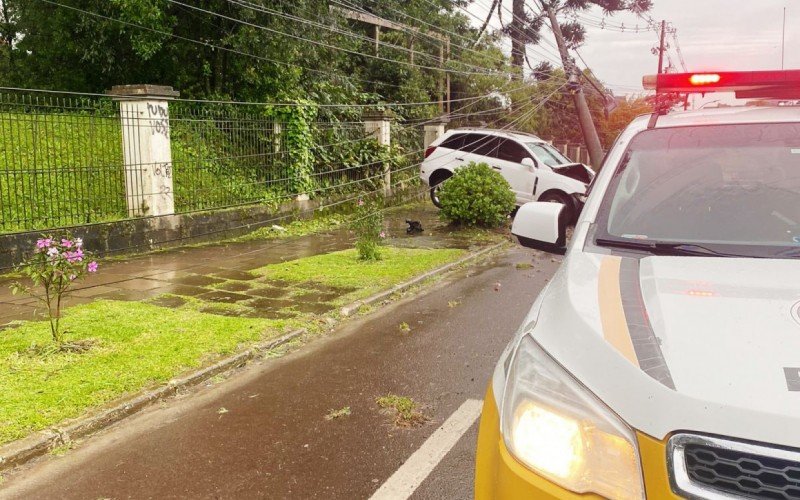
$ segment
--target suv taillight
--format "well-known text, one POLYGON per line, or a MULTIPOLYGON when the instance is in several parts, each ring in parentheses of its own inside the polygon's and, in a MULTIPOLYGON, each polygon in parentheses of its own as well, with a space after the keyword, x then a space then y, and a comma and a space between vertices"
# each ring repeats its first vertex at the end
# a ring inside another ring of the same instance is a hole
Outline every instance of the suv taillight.
POLYGON ((424 157, 427 158, 435 151, 436 147, 434 146, 429 146, 425 151, 424 157))

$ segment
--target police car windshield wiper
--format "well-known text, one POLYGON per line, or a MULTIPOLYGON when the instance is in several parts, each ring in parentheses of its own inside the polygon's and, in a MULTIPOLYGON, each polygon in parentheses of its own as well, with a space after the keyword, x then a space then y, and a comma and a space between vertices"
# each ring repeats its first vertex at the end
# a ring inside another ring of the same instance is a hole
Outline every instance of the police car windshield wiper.
POLYGON ((701 245, 685 243, 673 243, 638 241, 629 241, 599 238, 595 241, 599 246, 645 251, 657 255, 685 255, 700 256, 723 257, 754 257, 752 256, 721 252, 706 247, 701 245))

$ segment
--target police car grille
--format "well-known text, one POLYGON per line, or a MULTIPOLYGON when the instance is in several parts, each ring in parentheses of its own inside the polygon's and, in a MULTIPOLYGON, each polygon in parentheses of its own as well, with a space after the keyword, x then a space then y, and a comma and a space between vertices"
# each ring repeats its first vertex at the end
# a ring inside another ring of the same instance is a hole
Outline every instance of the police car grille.
POLYGON ((800 462, 700 444, 689 443, 685 447, 686 470, 691 481, 700 484, 724 494, 746 498, 789 500, 800 499, 800 462))

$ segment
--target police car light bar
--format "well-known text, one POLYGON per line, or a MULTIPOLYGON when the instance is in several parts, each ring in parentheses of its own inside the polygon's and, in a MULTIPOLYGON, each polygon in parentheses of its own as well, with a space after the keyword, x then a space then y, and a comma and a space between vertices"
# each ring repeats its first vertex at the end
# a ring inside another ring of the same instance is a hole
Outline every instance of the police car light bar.
POLYGON ((796 99, 800 98, 800 70, 781 70, 779 71, 720 72, 675 73, 648 75, 643 78, 643 87, 648 90, 654 90, 658 93, 696 93, 719 92, 735 92, 737 98, 755 98, 796 99))

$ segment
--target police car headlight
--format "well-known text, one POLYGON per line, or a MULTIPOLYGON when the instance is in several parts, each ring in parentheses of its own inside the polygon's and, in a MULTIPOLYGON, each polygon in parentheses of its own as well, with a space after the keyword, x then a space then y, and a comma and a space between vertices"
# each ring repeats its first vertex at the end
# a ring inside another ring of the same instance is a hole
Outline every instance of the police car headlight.
POLYGON ((560 366, 529 336, 525 336, 520 342, 509 372, 502 412, 502 431, 507 448, 516 458, 535 472, 567 489, 579 493, 594 493, 613 499, 640 499, 644 497, 639 456, 634 432, 599 400, 560 366))

